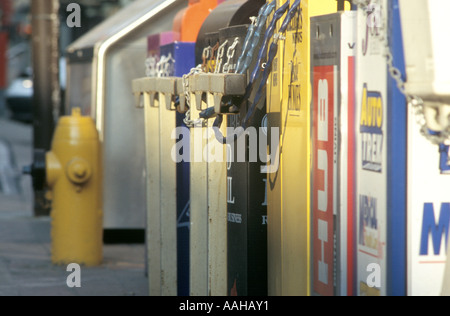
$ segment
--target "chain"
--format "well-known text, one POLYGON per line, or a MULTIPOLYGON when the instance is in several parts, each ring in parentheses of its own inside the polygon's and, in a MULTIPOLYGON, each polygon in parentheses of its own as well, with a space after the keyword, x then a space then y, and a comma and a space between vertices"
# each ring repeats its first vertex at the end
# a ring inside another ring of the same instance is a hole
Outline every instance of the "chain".
POLYGON ((157 77, 162 77, 162 66, 165 62, 166 57, 164 56, 162 56, 160 60, 156 65, 156 73, 157 77))
POLYGON ((187 74, 183 75, 182 79, 185 96, 186 100, 186 104, 189 110, 186 113, 184 120, 183 120, 187 127, 190 128, 201 126, 203 126, 203 122, 202 119, 192 120, 191 121, 190 102, 191 98, 189 90, 189 78, 194 75, 203 72, 202 67, 202 65, 198 65, 197 67, 191 69, 191 71, 187 74))
POLYGON ((234 57, 236 50, 236 48, 239 43, 239 38, 235 38, 235 39, 232 45, 228 48, 227 55, 227 62, 223 67, 223 72, 226 73, 227 73, 233 70, 231 68, 230 62, 234 57))
POLYGON ((189 109, 186 113, 185 119, 183 120, 185 124, 188 128, 201 127, 205 126, 204 125, 204 120, 200 118, 195 120, 191 120, 191 114, 189 109))
POLYGON ((147 58, 145 62, 146 70, 146 76, 149 77, 156 77, 157 75, 156 66, 157 62, 155 56, 151 56, 147 58))
POLYGON ((209 46, 205 48, 204 47, 203 53, 202 55, 203 59, 209 59, 211 55, 212 48, 213 47, 209 46))
POLYGON ((384 56, 385 56, 389 74, 395 81, 398 89, 405 97, 407 101, 408 107, 411 107, 414 111, 415 118, 416 122, 419 126, 420 132, 422 136, 423 136, 434 145, 445 144, 450 144, 450 125, 446 127, 443 131, 439 131, 438 133, 432 133, 428 127, 427 122, 425 115, 425 109, 426 107, 423 99, 418 96, 406 93, 406 82, 403 80, 401 71, 393 65, 393 55, 390 49, 388 40, 385 37, 385 51, 384 56))
POLYGON ((408 106, 410 106, 413 108, 416 119, 416 123, 420 126, 420 133, 429 140, 432 144, 440 144, 444 142, 448 142, 450 134, 446 136, 444 134, 438 135, 434 135, 430 134, 427 125, 424 112, 425 110, 425 106, 423 101, 420 97, 412 95, 406 93, 405 82, 402 78, 401 71, 393 65, 393 56, 388 46, 386 46, 386 51, 385 55, 387 62, 388 67, 388 71, 390 75, 395 81, 398 89, 406 98, 408 106))
POLYGON ((215 70, 215 65, 217 62, 217 52, 220 46, 219 42, 218 41, 214 47, 213 46, 211 52, 211 56, 209 60, 209 64, 207 64, 207 68, 206 72, 208 72, 213 73, 215 70))
POLYGON ((214 49, 210 46, 209 46, 205 48, 204 49, 202 55, 203 64, 202 65, 202 70, 203 72, 207 72, 207 62, 209 58, 210 60, 212 53, 212 49, 214 49))
POLYGON ((189 83, 189 77, 202 72, 201 66, 200 65, 195 68, 192 68, 191 71, 187 74, 183 75, 182 79, 184 91, 186 99, 186 103, 189 108, 190 106, 190 102, 189 83))
MULTIPOLYGON (((403 79, 401 71, 393 65, 393 55, 390 49, 388 40, 386 37, 380 36, 380 41, 384 41, 384 48, 385 50, 384 55, 388 68, 388 74, 395 80, 398 90, 405 96, 409 108, 410 105, 414 111, 416 121, 420 128, 420 132, 427 140, 436 145, 443 144, 450 144, 450 126, 439 132, 434 134, 430 133, 425 116, 425 106, 424 101, 420 97, 406 93, 405 82, 403 79)), ((352 3, 358 6, 358 8, 367 11, 372 0, 353 0, 352 3)))
POLYGON ((215 70, 214 73, 220 73, 221 68, 222 66, 225 49, 226 45, 228 45, 228 40, 227 40, 219 47, 218 51, 217 62, 215 66, 215 70))
POLYGON ((174 63, 175 63, 175 59, 173 58, 171 53, 170 52, 168 56, 162 56, 160 60, 156 65, 157 77, 169 77, 171 73, 170 66, 171 62, 174 63))

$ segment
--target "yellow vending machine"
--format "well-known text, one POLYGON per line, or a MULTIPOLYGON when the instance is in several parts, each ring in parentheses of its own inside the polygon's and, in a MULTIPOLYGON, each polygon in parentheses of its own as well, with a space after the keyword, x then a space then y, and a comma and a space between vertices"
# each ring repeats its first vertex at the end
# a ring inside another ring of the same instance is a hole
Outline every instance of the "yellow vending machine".
MULTIPOLYGON (((268 275, 269 296, 310 295, 310 220, 311 126, 310 103, 312 99, 310 77, 310 17, 337 12, 339 2, 333 0, 307 1, 290 1, 290 9, 299 2, 300 9, 291 19, 285 33, 274 36, 279 41, 277 57, 273 60, 272 73, 268 81, 267 92, 268 125, 271 129, 279 127, 280 140, 278 148, 269 148, 270 152, 276 150, 279 164, 273 163, 268 174, 268 275)), ((282 27, 286 18, 282 17, 278 23, 278 32, 282 27)), ((286 1, 277 1, 277 8, 281 8, 286 1)))

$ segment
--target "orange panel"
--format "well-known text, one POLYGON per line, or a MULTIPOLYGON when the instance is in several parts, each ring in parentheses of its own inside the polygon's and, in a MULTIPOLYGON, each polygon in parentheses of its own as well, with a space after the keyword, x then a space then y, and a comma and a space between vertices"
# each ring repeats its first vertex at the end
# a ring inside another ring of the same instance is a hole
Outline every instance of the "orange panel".
MULTIPOLYGON (((218 0, 198 0, 196 1, 190 1, 188 7, 184 13, 181 22, 181 33, 180 40, 183 42, 196 42, 198 34, 203 23, 206 19, 210 13, 218 4, 218 0)), ((178 27, 179 20, 177 20, 178 16, 174 19, 174 32, 176 27, 178 27)))
POLYGON ((180 41, 181 39, 182 20, 188 9, 188 7, 186 7, 186 8, 178 12, 175 17, 173 23, 173 27, 174 41, 180 41))

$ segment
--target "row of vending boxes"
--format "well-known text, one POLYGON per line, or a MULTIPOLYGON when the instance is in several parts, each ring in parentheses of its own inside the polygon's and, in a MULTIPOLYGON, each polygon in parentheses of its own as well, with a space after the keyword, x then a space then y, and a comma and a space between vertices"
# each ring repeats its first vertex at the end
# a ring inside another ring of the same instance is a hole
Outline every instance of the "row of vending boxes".
MULTIPOLYGON (((371 1, 368 7, 359 7, 356 13, 346 13, 336 17, 319 17, 311 19, 311 82, 312 88, 311 119, 311 220, 310 224, 312 252, 311 259, 312 290, 321 295, 440 295, 448 277, 444 279, 449 222, 447 189, 450 184, 448 173, 448 146, 435 144, 423 132, 425 122, 418 108, 413 105, 405 95, 404 86, 407 78, 405 57, 420 52, 406 52, 412 45, 404 45, 401 17, 405 17, 406 5, 417 6, 417 3, 392 1, 371 1)), ((426 18, 416 20, 425 24, 426 18)), ((412 66, 410 57, 408 67, 412 66)))
MULTIPOLYGON (((285 11, 292 12, 289 27, 270 45, 262 34, 248 71, 235 74, 236 66, 244 55, 248 25, 234 25, 206 34, 202 57, 195 53, 195 44, 166 41, 169 32, 149 37, 148 77, 135 80, 133 86, 137 104, 145 108, 147 159, 148 176, 149 252, 161 260, 148 259, 153 278, 150 282, 151 294, 236 295, 440 295, 445 282, 446 244, 450 222, 450 200, 446 197, 450 179, 446 172, 447 147, 435 145, 422 135, 415 108, 408 104, 393 73, 406 77, 399 3, 395 0, 377 0, 351 11, 336 12, 336 4, 330 2, 292 1, 285 11), (246 137, 228 138, 225 146, 219 134, 229 135, 236 132, 252 107, 256 107, 251 121, 244 125, 246 137), (263 81, 262 88, 247 95, 254 73, 263 81), (262 91, 267 100, 258 103, 254 98, 262 91), (239 111, 232 112, 227 105, 240 105, 239 111), (267 52, 261 61, 257 59, 259 50, 267 52), (215 113, 204 120, 205 109, 215 113), (227 124, 217 125, 217 116, 227 124), (203 65, 192 71, 200 60, 203 65)), ((286 2, 277 0, 272 12, 277 12, 286 2)), ((273 13, 266 22, 270 28, 273 13)))

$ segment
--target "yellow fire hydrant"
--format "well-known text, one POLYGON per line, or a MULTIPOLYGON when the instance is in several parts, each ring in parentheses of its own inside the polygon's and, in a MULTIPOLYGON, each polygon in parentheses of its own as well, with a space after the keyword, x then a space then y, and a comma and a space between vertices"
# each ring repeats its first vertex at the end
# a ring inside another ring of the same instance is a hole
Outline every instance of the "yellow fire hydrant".
POLYGON ((46 154, 46 181, 51 190, 52 202, 51 218, 52 262, 56 264, 64 264, 76 263, 80 265, 91 266, 100 265, 102 261, 103 235, 102 184, 101 152, 98 133, 93 120, 89 117, 82 117, 80 109, 75 108, 70 116, 61 117, 56 128, 53 138, 51 151, 46 154))

